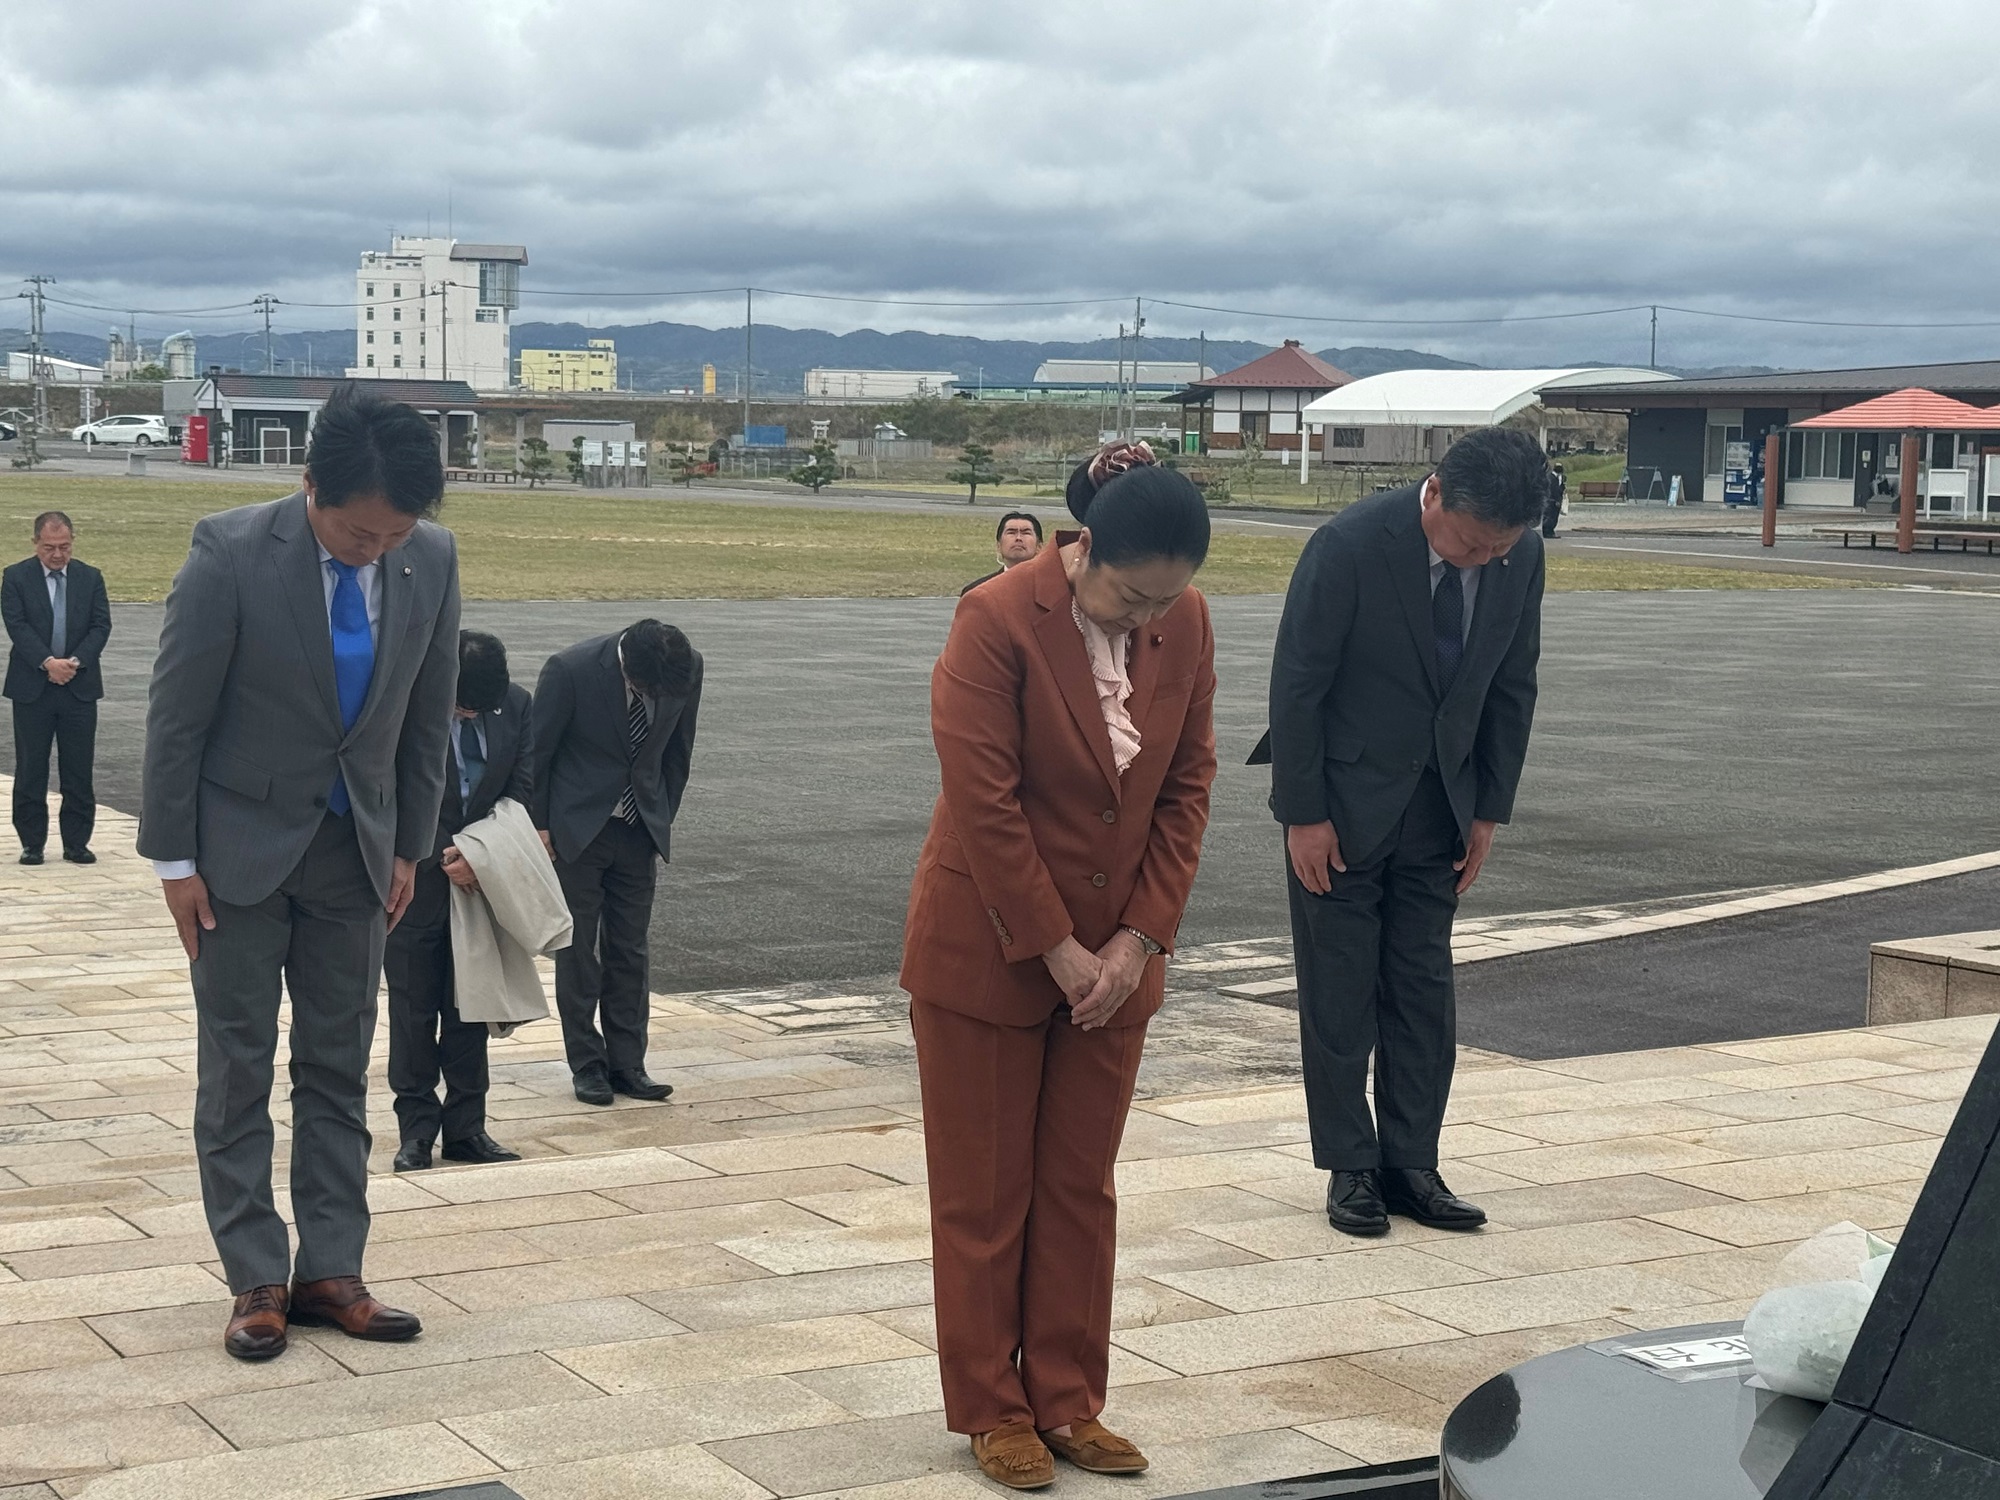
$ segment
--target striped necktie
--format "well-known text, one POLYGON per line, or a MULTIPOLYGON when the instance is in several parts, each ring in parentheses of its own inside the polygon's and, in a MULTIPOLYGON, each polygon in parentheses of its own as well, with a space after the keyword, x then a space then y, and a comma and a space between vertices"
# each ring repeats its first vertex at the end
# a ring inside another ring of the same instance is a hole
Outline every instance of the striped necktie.
MULTIPOLYGON (((628 761, 635 763, 648 735, 649 723, 644 698, 628 689, 629 706, 628 717, 628 761)), ((636 827, 640 821, 637 807, 635 789, 631 786, 628 772, 628 785, 614 810, 614 817, 636 827)))

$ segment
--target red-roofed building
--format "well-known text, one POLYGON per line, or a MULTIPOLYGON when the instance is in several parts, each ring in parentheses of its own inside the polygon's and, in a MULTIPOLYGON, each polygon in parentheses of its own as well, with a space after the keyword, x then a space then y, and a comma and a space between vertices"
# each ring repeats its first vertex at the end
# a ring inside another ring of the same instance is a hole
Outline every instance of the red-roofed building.
POLYGON ((1296 451, 1302 445, 1299 411, 1317 397, 1348 383, 1354 378, 1304 349, 1298 340, 1286 340, 1281 347, 1242 366, 1189 386, 1169 399, 1184 406, 1184 431, 1199 432, 1204 449, 1236 449, 1249 445, 1296 451))

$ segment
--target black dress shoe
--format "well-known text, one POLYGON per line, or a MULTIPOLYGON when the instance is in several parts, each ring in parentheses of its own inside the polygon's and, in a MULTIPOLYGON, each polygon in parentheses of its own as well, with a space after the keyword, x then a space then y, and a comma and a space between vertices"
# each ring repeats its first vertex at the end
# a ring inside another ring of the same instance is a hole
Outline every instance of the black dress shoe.
POLYGON ((503 1147, 487 1133, 480 1132, 460 1140, 444 1142, 440 1155, 447 1161, 483 1163, 521 1160, 520 1154, 503 1147))
POLYGON ((411 1139, 403 1142, 393 1161, 393 1171, 398 1172, 424 1170, 432 1168, 432 1148, 430 1142, 411 1139))
POLYGON ((1380 1174, 1373 1170, 1350 1171, 1334 1170, 1330 1175, 1326 1207, 1329 1224, 1340 1232, 1359 1237, 1373 1237, 1385 1234, 1390 1226, 1382 1194, 1380 1174))
POLYGON ((19 857, 19 864, 27 866, 38 866, 44 863, 44 854, 42 850, 38 849, 24 849, 19 857))
POLYGON ((1480 1229, 1488 1220, 1485 1212, 1473 1204, 1454 1195, 1435 1169, 1394 1168, 1383 1171, 1384 1200, 1389 1211, 1433 1228, 1456 1231, 1470 1231, 1480 1229))
POLYGON ((62 856, 65 861, 81 865, 87 865, 94 864, 97 860, 95 854, 85 846, 75 848, 65 848, 62 856))
POLYGON ((634 1073, 611 1073, 610 1086, 615 1092, 624 1094, 635 1099, 651 1101, 664 1100, 672 1094, 673 1086, 656 1082, 642 1070, 634 1073))
POLYGON ((573 1074, 574 1096, 581 1102, 597 1106, 608 1106, 614 1103, 612 1089, 603 1072, 593 1067, 573 1074))

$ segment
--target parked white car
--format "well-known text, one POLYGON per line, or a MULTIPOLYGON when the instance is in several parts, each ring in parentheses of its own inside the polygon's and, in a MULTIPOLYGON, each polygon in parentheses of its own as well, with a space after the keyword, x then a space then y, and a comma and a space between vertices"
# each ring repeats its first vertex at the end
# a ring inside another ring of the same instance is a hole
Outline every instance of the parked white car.
POLYGON ((71 439, 92 446, 99 444, 115 445, 120 444, 142 446, 167 445, 172 441, 164 416, 127 414, 107 417, 75 428, 70 433, 71 439))

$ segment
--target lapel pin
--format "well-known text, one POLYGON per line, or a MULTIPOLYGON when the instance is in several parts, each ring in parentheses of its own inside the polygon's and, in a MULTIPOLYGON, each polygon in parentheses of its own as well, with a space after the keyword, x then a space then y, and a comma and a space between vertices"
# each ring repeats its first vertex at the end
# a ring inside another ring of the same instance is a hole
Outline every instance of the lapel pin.
POLYGON ((1157 647, 1163 644, 1164 640, 1163 636, 1159 634, 1153 634, 1151 638, 1151 644, 1157 647))
POLYGON ((412 570, 410 566, 405 565, 402 570, 403 576, 408 577, 412 575, 412 570))

